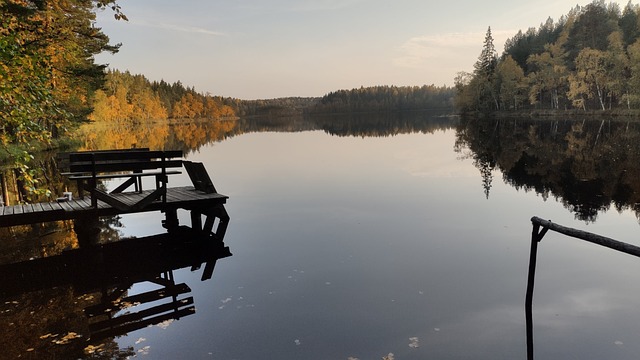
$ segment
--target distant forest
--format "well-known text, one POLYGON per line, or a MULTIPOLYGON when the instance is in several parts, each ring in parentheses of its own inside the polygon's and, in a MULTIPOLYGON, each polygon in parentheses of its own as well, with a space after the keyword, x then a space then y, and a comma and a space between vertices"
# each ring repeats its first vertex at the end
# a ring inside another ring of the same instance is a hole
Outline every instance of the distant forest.
POLYGON ((488 29, 483 48, 472 73, 462 72, 455 77, 456 93, 456 108, 462 112, 506 110, 565 110, 569 109, 585 111, 612 110, 623 113, 628 110, 640 108, 640 7, 629 2, 622 10, 616 2, 607 4, 602 0, 596 0, 583 7, 577 6, 557 21, 550 18, 538 28, 530 28, 524 32, 520 31, 506 42, 504 52, 499 58, 496 53, 490 28, 488 29))
POLYGON ((318 103, 308 109, 310 113, 342 113, 384 111, 442 110, 446 111, 453 109, 453 101, 455 94, 455 89, 444 86, 425 85, 420 87, 416 86, 410 87, 385 86, 363 87, 355 89, 334 91, 322 97, 318 103))
POLYGON ((92 113, 88 116, 91 121, 128 121, 174 119, 219 119, 249 116, 288 116, 306 113, 316 114, 385 111, 423 110, 427 109, 452 110, 455 92, 453 88, 429 86, 411 87, 379 86, 332 92, 321 98, 312 98, 294 97, 260 100, 243 100, 198 93, 194 88, 186 87, 180 82, 151 81, 142 75, 132 75, 127 71, 111 70, 106 73, 104 86, 95 92, 92 113))

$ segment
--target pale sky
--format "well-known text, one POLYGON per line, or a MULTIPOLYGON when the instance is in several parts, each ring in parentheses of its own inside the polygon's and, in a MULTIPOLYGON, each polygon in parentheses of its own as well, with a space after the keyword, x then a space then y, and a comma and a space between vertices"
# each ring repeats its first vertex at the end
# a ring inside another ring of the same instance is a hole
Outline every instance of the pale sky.
MULTIPOLYGON (((119 0, 120 5, 130 21, 115 21, 111 10, 99 11, 97 23, 110 38, 112 43, 123 43, 120 52, 114 55, 98 55, 97 62, 110 64, 111 68, 142 74, 151 80, 180 81, 186 86, 194 86, 198 92, 250 100, 293 96, 319 97, 335 90, 381 85, 409 86, 430 84, 452 86, 456 71, 471 71, 481 51, 486 30, 491 25, 495 47, 501 54, 505 40, 530 27, 537 27, 549 17, 556 20, 577 5, 586 6, 591 0, 457 0, 225 0, 119 0)), ((621 9, 627 4, 619 2, 621 9)))

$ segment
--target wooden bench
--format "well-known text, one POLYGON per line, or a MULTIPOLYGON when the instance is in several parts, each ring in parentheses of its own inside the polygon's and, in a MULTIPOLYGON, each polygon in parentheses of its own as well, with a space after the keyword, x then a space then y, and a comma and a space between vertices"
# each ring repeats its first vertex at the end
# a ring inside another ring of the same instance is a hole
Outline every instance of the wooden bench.
POLYGON ((152 151, 148 149, 123 149, 119 150, 89 151, 65 153, 62 162, 66 162, 68 171, 61 173, 77 183, 79 196, 83 198, 85 190, 90 193, 92 207, 97 208, 99 199, 122 211, 138 210, 157 200, 166 201, 166 194, 168 175, 181 173, 178 169, 182 168, 182 151, 152 151), (119 200, 115 194, 120 194, 133 186, 135 192, 142 192, 142 177, 155 177, 155 190, 133 205, 127 204, 119 200), (99 180, 115 178, 127 178, 124 182, 109 193, 98 188, 99 180))

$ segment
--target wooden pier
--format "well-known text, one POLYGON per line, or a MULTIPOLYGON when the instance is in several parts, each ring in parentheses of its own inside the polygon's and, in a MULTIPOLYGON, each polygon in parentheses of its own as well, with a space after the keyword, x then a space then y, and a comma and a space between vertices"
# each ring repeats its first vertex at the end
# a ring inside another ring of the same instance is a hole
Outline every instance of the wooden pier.
POLYGON ((203 164, 179 159, 182 155, 182 151, 151 151, 147 149, 123 149, 113 150, 78 152, 64 154, 61 161, 69 171, 62 174, 77 182, 78 198, 64 197, 52 202, 13 205, 0 207, 0 227, 6 227, 55 221, 75 219, 78 236, 90 235, 96 232, 91 228, 99 217, 136 213, 158 211, 165 213, 165 220, 161 223, 170 232, 179 227, 177 212, 181 208, 190 212, 192 230, 222 240, 226 230, 229 218, 224 206, 228 197, 217 192, 203 164), (167 186, 169 175, 180 174, 183 165, 194 186, 172 187, 167 186), (125 179, 122 184, 107 194, 100 186, 100 181, 115 178, 125 179), (155 186, 146 190, 142 188, 142 177, 155 178, 155 186))
MULTIPOLYGON (((178 209, 193 210, 215 207, 226 203, 227 196, 216 193, 207 193, 197 190, 193 186, 168 188, 166 202, 158 200, 153 202, 141 209, 121 210, 102 201, 97 201, 97 208, 92 207, 92 199, 88 197, 63 201, 7 206, 0 207, 0 227, 4 227, 54 221, 74 219, 89 216, 112 216, 120 214, 156 211, 174 211, 178 209)), ((145 191, 113 194, 113 197, 125 203, 135 204, 153 190, 143 190, 145 191)))

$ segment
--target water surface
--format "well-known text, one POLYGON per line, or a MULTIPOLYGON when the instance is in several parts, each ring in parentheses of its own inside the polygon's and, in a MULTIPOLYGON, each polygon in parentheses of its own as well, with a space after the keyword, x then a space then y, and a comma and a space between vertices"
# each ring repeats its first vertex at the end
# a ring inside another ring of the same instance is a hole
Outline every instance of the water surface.
MULTIPOLYGON (((218 260, 212 280, 200 281, 201 271, 175 270, 175 279, 191 286, 197 314, 129 333, 114 340, 121 349, 131 348, 137 356, 158 359, 188 358, 195 359, 379 359, 392 353, 395 359, 513 359, 526 358, 524 306, 532 216, 539 216, 567 226, 579 228, 638 245, 638 220, 630 203, 620 207, 598 208, 595 216, 585 218, 553 187, 513 186, 514 181, 500 170, 507 166, 501 157, 470 140, 460 141, 466 126, 454 123, 404 131, 371 132, 353 124, 350 132, 341 127, 318 126, 276 131, 239 132, 220 141, 201 144, 185 157, 205 164, 219 192, 231 196, 226 207, 232 219, 224 241, 234 256, 218 260)), ((534 303, 535 358, 635 359, 640 352, 640 290, 634 277, 640 270, 640 260, 551 232, 540 243, 534 303)), ((161 214, 123 216, 121 232, 127 236, 145 236, 161 232, 161 214)), ((187 175, 170 179, 171 186, 189 183, 187 175)), ((132 286, 130 293, 143 291, 151 285, 143 282, 132 286)), ((188 223, 188 214, 180 213, 182 223, 188 223)), ((539 146, 534 140, 527 148, 539 146)))

